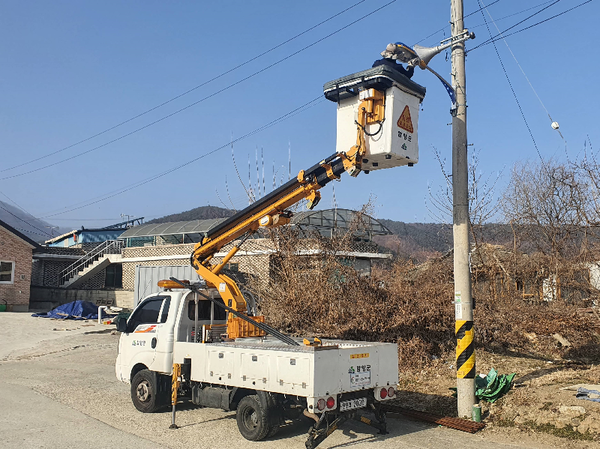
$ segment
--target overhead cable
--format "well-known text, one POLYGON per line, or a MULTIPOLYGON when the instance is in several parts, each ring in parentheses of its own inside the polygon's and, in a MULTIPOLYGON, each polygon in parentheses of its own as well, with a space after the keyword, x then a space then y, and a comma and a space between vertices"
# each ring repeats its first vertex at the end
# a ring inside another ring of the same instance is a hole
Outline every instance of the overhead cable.
MULTIPOLYGON (((417 42, 415 44, 419 44, 429 38, 440 32, 445 30, 446 28, 447 27, 443 27, 417 42)), ((464 16, 463 19, 472 15, 482 10, 481 9, 481 8, 464 16)), ((491 4, 487 6, 489 7, 499 2, 501 0, 495 0, 495 1, 491 3, 491 4)))
MULTIPOLYGON (((521 29, 509 34, 504 35, 498 39, 498 35, 495 36, 493 40, 489 40, 467 51, 469 52, 475 49, 493 42, 497 40, 504 39, 508 37, 519 33, 527 30, 556 18, 574 10, 588 3, 591 3, 592 0, 588 0, 575 6, 553 16, 547 18, 534 24, 521 29)), ((508 30, 505 30, 503 33, 508 30)))
MULTIPOLYGON (((506 69, 496 45, 495 41, 492 41, 497 56, 512 93, 530 136, 537 153, 543 165, 544 161, 533 134, 518 98, 506 69)), ((492 35, 492 33, 487 22, 484 12, 482 10, 482 15, 490 36, 492 35)), ((478 4, 482 5, 480 0, 479 0, 478 0, 478 4)))
POLYGON ((66 162, 75 159, 109 145, 139 132, 163 121, 209 99, 234 87, 270 69, 287 60, 333 36, 390 5, 398 0, 392 0, 382 6, 370 12, 329 34, 261 69, 243 78, 242 79, 208 95, 201 99, 175 111, 152 122, 114 139, 85 151, 67 158, 61 160, 41 167, 24 172, 0 178, 0 181, 14 178, 37 172, 66 162))
MULTIPOLYGON (((531 6, 525 9, 519 11, 499 18, 494 21, 494 23, 496 23, 506 19, 540 7, 551 3, 555 0, 549 0, 533 6, 531 6)), ((485 23, 481 23, 476 25, 467 27, 470 31, 471 30, 487 25, 485 23)), ((489 12, 486 8, 486 10, 489 15, 489 12)), ((500 32, 499 29, 498 32, 500 32)))
MULTIPOLYGON (((546 113, 550 121, 552 127, 554 127, 554 120, 535 89, 529 78, 525 72, 523 68, 517 59, 516 56, 509 45, 506 39, 502 39, 507 48, 512 56, 515 62, 519 68, 542 107, 546 113)), ((486 8, 486 11, 495 27, 497 31, 501 34, 499 28, 493 18, 490 12, 486 8)), ((558 133, 567 147, 567 142, 559 129, 555 128, 558 133)))
POLYGON ((12 199, 5 194, 4 192, 0 192, 0 194, 6 198, 11 202, 18 208, 24 212, 29 215, 32 215, 12 199))
POLYGON ((47 158, 67 150, 100 136, 162 107, 182 97, 191 93, 204 86, 209 84, 226 75, 231 73, 289 43, 337 17, 361 4, 367 0, 361 0, 356 3, 331 16, 315 25, 255 56, 221 73, 206 81, 179 94, 174 97, 121 122, 91 136, 55 151, 31 160, 6 168, 0 170, 0 173, 12 170, 47 158))
MULTIPOLYGON (((550 4, 540 9, 534 13, 528 16, 524 19, 516 23, 508 28, 497 34, 492 36, 490 31, 488 26, 488 30, 490 33, 490 38, 476 46, 468 50, 468 53, 484 45, 491 43, 501 35, 512 29, 525 22, 531 18, 545 11, 560 2, 562 0, 555 0, 550 4)), ((484 20, 487 27, 487 22, 484 14, 484 20)))
POLYGON ((25 231, 27 232, 31 232, 35 234, 47 236, 51 236, 51 234, 46 231, 40 229, 34 225, 30 223, 24 219, 13 213, 9 210, 0 205, 0 208, 15 218, 35 229, 43 233, 44 234, 39 234, 32 231, 25 231))
POLYGON ((299 107, 277 118, 254 130, 228 142, 210 151, 188 161, 156 175, 142 180, 123 188, 109 193, 92 201, 82 204, 74 205, 68 209, 45 215, 43 218, 53 217, 77 210, 99 203, 127 192, 161 178, 169 174, 184 168, 193 163, 228 147, 232 144, 248 138, 300 113, 307 109, 325 101, 320 94, 319 96, 313 99, 299 107))

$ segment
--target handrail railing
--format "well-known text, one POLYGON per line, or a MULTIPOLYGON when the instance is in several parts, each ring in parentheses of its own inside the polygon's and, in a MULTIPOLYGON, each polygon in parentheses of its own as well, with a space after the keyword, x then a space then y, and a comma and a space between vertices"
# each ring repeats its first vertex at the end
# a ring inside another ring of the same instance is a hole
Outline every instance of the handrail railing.
POLYGON ((120 254, 124 245, 124 242, 120 240, 110 240, 103 242, 97 246, 88 253, 69 266, 59 274, 59 285, 63 285, 84 269, 95 262, 101 257, 107 254, 120 254))

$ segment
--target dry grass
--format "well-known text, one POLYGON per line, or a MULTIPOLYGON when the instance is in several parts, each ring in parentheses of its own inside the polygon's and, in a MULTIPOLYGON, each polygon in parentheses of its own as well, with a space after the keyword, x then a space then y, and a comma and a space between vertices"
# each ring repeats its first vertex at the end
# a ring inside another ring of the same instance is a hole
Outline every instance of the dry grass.
MULTIPOLYGON (((271 266, 272 281, 267 285, 257 282, 251 287, 260 299, 259 307, 271 324, 288 333, 305 336, 396 342, 399 346, 399 355, 404 367, 419 369, 430 364, 431 360, 450 357, 455 348, 452 267, 452 258, 442 258, 430 261, 417 267, 410 262, 396 261, 384 268, 374 268, 370 277, 362 277, 352 266, 352 260, 341 255, 352 248, 351 234, 331 239, 316 237, 310 240, 298 238, 294 231, 284 228, 272 234, 278 252, 271 266), (308 256, 300 253, 309 249, 319 254, 308 256)), ((476 345, 485 348, 489 351, 529 355, 547 359, 564 358, 588 363, 600 361, 600 339, 589 318, 576 316, 575 307, 562 303, 532 305, 510 295, 484 295, 478 297, 475 313, 476 345), (557 332, 570 342, 570 347, 562 347, 552 336, 557 332)))

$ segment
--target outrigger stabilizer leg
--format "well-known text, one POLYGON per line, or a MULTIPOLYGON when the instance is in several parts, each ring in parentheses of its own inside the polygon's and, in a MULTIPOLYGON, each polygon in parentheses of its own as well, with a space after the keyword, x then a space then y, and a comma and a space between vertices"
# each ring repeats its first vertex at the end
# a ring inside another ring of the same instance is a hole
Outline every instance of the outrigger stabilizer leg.
POLYGON ((309 429, 307 441, 305 443, 306 449, 314 449, 329 436, 342 424, 348 420, 353 419, 378 429, 380 434, 384 435, 388 433, 387 428, 387 424, 385 412, 381 410, 379 404, 371 404, 371 408, 375 416, 375 420, 368 418, 358 411, 355 410, 341 413, 330 424, 328 421, 328 412, 322 414, 320 419, 309 429))
POLYGON ((329 423, 327 419, 328 415, 328 412, 324 412, 319 421, 314 424, 309 430, 308 434, 308 438, 305 443, 306 449, 314 449, 338 428, 343 423, 353 417, 354 412, 346 412, 339 415, 333 422, 329 423))
POLYGON ((384 435, 389 433, 387 430, 387 423, 386 416, 385 412, 381 410, 380 404, 371 404, 371 407, 375 416, 375 420, 368 418, 360 413, 358 410, 353 418, 374 428, 378 429, 380 434, 384 435))
POLYGON ((181 375, 181 365, 176 363, 173 364, 172 385, 172 395, 171 399, 172 405, 172 418, 171 425, 168 427, 171 429, 178 429, 176 422, 176 408, 178 396, 178 392, 180 383, 179 379, 181 375))

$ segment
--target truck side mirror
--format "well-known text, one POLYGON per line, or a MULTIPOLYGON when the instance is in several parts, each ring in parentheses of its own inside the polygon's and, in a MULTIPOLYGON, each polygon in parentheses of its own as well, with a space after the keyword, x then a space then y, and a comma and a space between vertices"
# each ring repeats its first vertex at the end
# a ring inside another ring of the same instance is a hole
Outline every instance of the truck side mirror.
POLYGON ((116 323, 116 327, 117 331, 122 332, 126 332, 127 330, 127 318, 122 316, 123 317, 118 317, 116 323))

